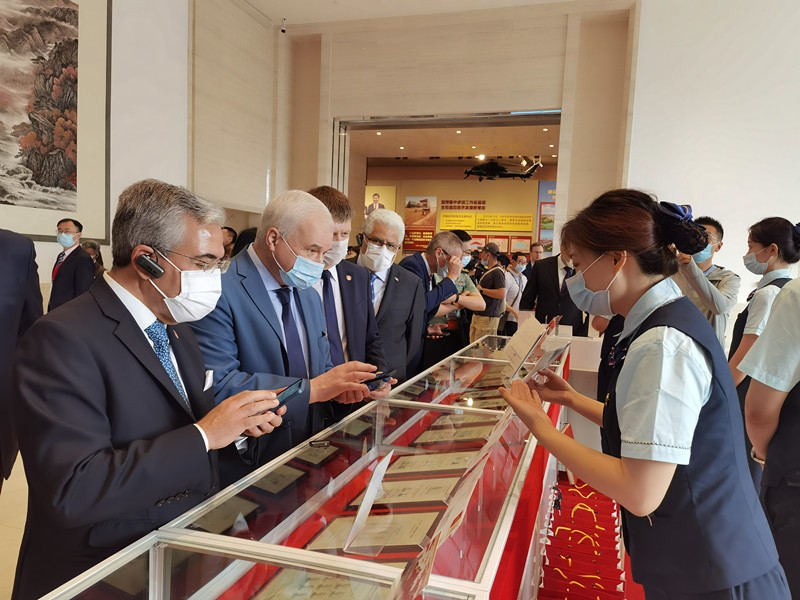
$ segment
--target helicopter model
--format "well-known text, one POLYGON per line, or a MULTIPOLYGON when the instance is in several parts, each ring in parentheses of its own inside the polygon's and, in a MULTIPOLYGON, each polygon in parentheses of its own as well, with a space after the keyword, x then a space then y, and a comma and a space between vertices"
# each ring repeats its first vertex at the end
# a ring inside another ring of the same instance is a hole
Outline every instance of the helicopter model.
MULTIPOLYGON (((508 178, 513 179, 518 178, 522 180, 530 179, 538 168, 542 166, 541 158, 537 156, 532 162, 531 166, 524 171, 512 170, 494 160, 490 160, 465 170, 465 179, 471 176, 476 176, 480 182, 486 179, 491 180, 508 178)), ((525 166, 529 161, 528 157, 523 157, 522 165, 525 166)))

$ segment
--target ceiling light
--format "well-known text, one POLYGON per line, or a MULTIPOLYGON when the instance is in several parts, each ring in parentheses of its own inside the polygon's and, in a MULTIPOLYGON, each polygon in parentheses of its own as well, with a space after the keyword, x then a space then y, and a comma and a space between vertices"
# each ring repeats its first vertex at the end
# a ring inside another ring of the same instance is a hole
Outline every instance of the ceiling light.
POLYGON ((523 167, 527 166, 527 161, 524 157, 520 164, 521 164, 522 168, 523 167))
POLYGON ((400 149, 403 150, 406 148, 404 146, 400 146, 400 149))
POLYGON ((550 148, 554 148, 554 145, 552 144, 549 145, 550 148))
POLYGON ((456 130, 456 131, 457 134, 461 134, 462 133, 461 130, 456 130))
POLYGON ((548 128, 543 128, 542 131, 547 132, 548 130, 548 128))
POLYGON ((485 155, 483 154, 481 154, 474 157, 481 161, 485 160, 485 155))
POLYGON ((473 145, 472 148, 472 149, 476 149, 478 147, 473 145))
POLYGON ((558 155, 557 154, 553 154, 552 156, 551 154, 552 158, 557 158, 558 155))
POLYGON ((380 136, 381 134, 382 136, 382 132, 378 131, 377 133, 376 131, 376 135, 380 136))

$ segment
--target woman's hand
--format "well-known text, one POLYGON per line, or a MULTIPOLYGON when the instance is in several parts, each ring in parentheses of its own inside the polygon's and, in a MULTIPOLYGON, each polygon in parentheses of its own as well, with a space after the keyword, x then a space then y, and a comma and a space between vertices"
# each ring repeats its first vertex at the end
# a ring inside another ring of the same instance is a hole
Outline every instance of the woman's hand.
POLYGON ((569 407, 576 392, 569 383, 550 369, 545 369, 541 371, 531 380, 542 401, 558 404, 569 407))
POLYGON ((511 390, 504 387, 499 388, 500 394, 526 426, 536 438, 545 428, 554 428, 550 419, 543 409, 541 400, 538 393, 534 390, 530 389, 527 384, 517 379, 512 382, 511 390))

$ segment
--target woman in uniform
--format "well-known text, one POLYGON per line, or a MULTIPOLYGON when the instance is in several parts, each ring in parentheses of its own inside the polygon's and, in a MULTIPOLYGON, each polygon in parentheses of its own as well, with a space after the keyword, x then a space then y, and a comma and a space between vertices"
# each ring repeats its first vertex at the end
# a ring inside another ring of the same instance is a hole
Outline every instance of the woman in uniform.
MULTIPOLYGON (((751 379, 738 369, 739 364, 763 331, 769 317, 773 301, 783 286, 794 277, 789 265, 800 261, 800 249, 794 233, 794 227, 789 220, 779 217, 770 217, 750 226, 748 238, 748 253, 743 257, 744 265, 751 273, 762 276, 755 289, 747 298, 748 305, 738 316, 735 322, 729 356, 729 366, 736 386, 741 408, 744 415, 744 402, 751 379)), ((746 451, 752 476, 757 492, 760 488, 762 469, 758 463, 749 459, 752 446, 747 436, 745 436, 746 451)))
POLYGON ((562 228, 562 243, 570 248, 577 274, 566 281, 570 295, 579 309, 592 314, 624 316, 624 327, 606 360, 611 369, 603 404, 577 393, 562 379, 548 370, 546 383, 532 390, 518 380, 501 393, 542 445, 586 483, 620 503, 634 580, 642 584, 648 600, 784 599, 791 597, 769 528, 750 479, 744 451, 743 426, 737 396, 724 353, 708 321, 670 279, 677 270, 677 259, 669 245, 692 255, 707 245, 706 232, 691 222, 691 213, 676 205, 658 202, 637 190, 614 190, 601 195, 562 228), (607 449, 605 454, 586 447, 559 432, 542 409, 541 400, 560 403, 602 426, 607 449))

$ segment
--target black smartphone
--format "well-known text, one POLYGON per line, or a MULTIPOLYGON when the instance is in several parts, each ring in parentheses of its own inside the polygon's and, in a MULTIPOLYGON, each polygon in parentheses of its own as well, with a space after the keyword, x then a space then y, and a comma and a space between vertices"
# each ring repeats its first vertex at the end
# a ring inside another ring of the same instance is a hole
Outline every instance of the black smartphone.
POLYGON ((282 391, 278 393, 276 398, 279 402, 278 406, 269 410, 276 411, 283 406, 284 406, 293 400, 299 397, 304 387, 304 379, 298 379, 288 386, 282 391))
POLYGON ((379 375, 372 379, 361 382, 362 384, 366 385, 371 391, 375 391, 382 388, 394 375, 396 373, 396 369, 392 369, 392 370, 386 373, 380 373, 379 375))

